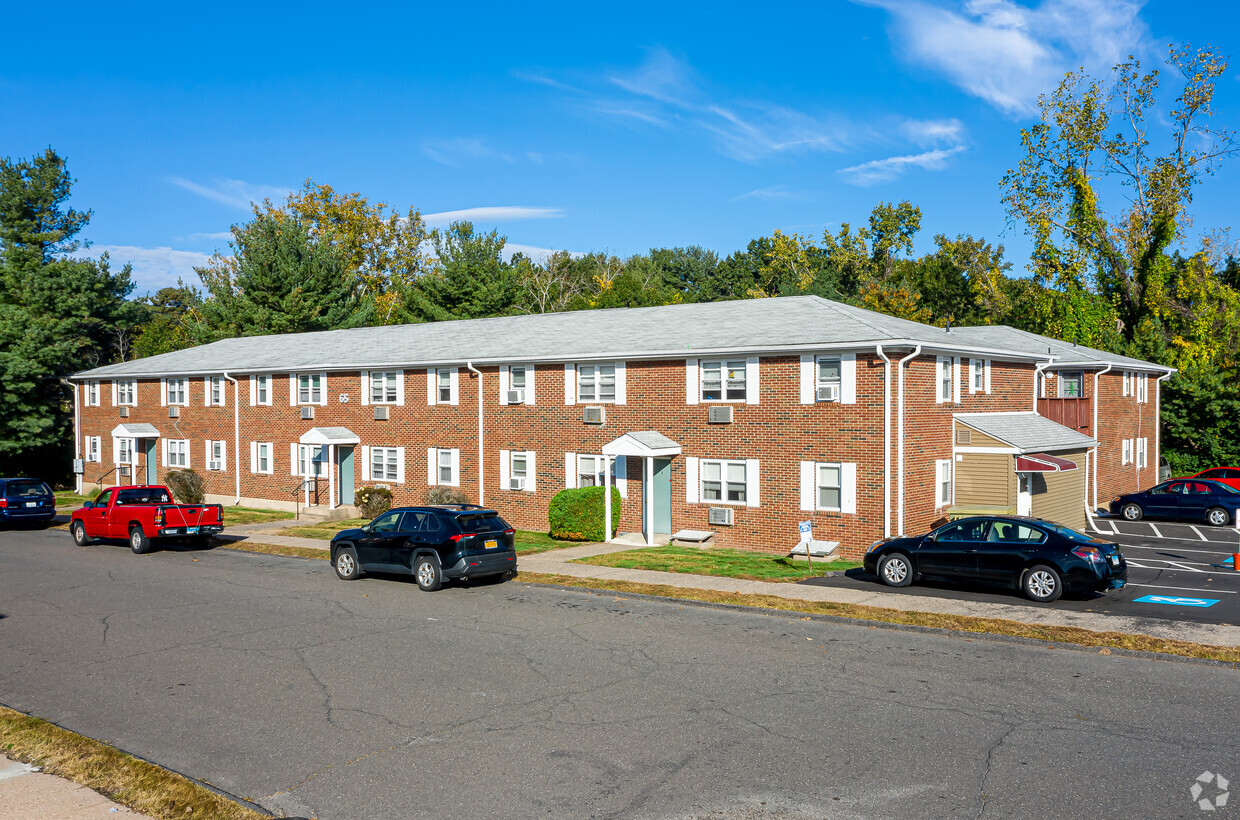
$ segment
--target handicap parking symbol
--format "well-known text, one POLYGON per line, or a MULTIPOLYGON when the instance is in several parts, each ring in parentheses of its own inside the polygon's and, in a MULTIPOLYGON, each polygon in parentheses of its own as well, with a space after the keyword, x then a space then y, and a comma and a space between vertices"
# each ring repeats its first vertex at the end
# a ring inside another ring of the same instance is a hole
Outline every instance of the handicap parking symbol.
POLYGON ((1154 595, 1149 595, 1138 598, 1134 598, 1134 602, 1139 602, 1205 608, 1212 606, 1220 601, 1217 599, 1211 599, 1154 595))

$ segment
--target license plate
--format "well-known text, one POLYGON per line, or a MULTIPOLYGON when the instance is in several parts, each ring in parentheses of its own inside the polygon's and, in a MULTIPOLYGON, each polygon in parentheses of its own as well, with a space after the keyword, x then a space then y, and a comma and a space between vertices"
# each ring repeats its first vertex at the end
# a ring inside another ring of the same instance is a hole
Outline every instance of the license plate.
POLYGON ((1119 561, 1118 557, 1114 556, 1110 556, 1109 560, 1112 565, 1117 566, 1119 565, 1119 561))
POLYGON ((494 549, 498 547, 498 543, 497 540, 487 540, 485 543, 485 549, 494 549))
POLYGON ((191 527, 187 527, 187 534, 192 535, 197 535, 199 531, 199 526, 193 526, 191 527))
POLYGON ((38 502, 25 502, 25 506, 28 508, 38 507, 38 502))

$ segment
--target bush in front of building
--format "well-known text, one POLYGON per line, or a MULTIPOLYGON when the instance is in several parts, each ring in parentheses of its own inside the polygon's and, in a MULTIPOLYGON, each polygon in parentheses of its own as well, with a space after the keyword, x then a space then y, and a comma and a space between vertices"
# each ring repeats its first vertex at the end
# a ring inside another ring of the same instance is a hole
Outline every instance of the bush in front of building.
MULTIPOLYGON (((603 524, 605 511, 603 487, 595 486, 576 489, 566 489, 557 493, 550 503, 548 513, 551 538, 578 541, 606 541, 603 524)), ((611 534, 614 535, 619 523, 621 511, 621 498, 617 488, 612 487, 612 511, 611 534)))
POLYGON ((457 488, 441 486, 429 488, 426 495, 426 503, 430 505, 455 504, 464 504, 469 503, 469 498, 464 492, 457 488))
POLYGON ((205 482, 201 475, 190 469, 171 470, 167 475, 165 481, 178 503, 191 504, 203 503, 205 491, 205 482))
POLYGON ((392 504, 392 493, 389 489, 377 487, 362 487, 355 492, 356 503, 363 516, 370 518, 374 518, 391 508, 392 504))

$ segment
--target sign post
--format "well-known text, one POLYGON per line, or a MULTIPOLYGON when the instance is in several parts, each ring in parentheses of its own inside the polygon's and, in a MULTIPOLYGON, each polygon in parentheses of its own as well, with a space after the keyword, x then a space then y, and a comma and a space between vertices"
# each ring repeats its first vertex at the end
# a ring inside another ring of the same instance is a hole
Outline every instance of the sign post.
POLYGON ((805 545, 807 560, 809 567, 812 572, 812 552, 811 548, 812 536, 812 525, 810 521, 803 521, 799 523, 800 543, 805 545))

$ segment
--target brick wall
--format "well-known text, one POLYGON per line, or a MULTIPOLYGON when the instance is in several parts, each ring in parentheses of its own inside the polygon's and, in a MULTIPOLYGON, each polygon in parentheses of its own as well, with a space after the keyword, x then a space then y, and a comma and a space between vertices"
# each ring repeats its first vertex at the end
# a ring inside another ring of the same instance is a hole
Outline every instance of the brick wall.
MULTIPOLYGON (((1154 374, 1149 376, 1148 401, 1139 404, 1134 394, 1123 395, 1123 374, 1118 370, 1098 376, 1098 430, 1095 437, 1099 442, 1095 457, 1097 470, 1097 504, 1104 509, 1114 496, 1147 488, 1157 483, 1158 469, 1156 442, 1159 407, 1157 397, 1158 391, 1154 374), (1123 440, 1148 438, 1148 455, 1145 469, 1137 470, 1135 461, 1123 465, 1123 440)), ((1094 501, 1094 489, 1091 485, 1088 490, 1091 506, 1094 501)), ((1087 374, 1086 381, 1092 389, 1093 374, 1087 374)))

